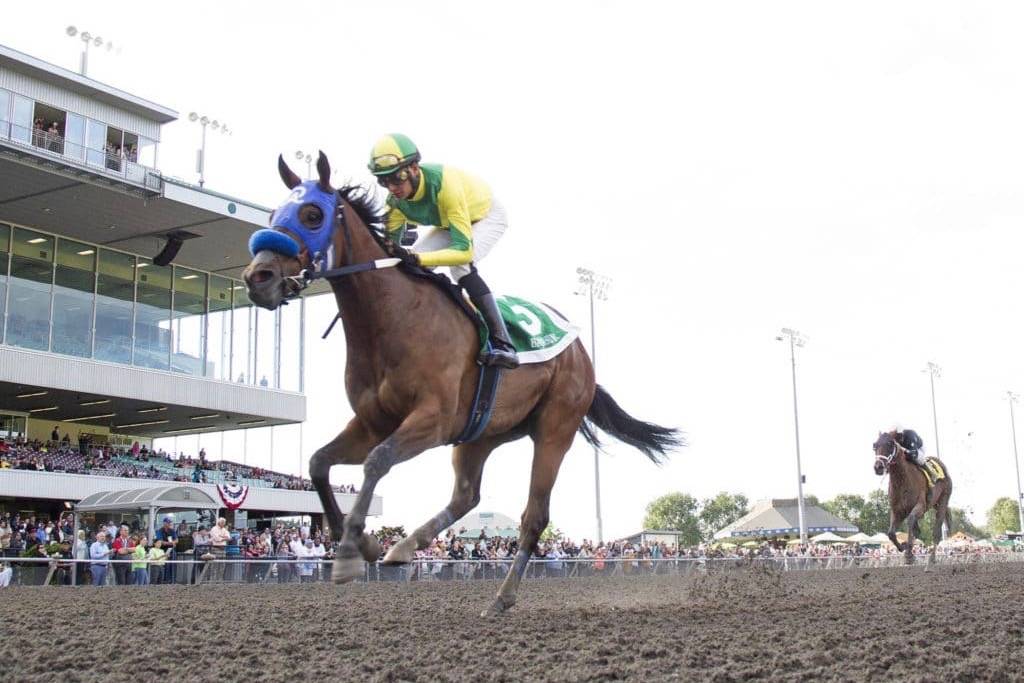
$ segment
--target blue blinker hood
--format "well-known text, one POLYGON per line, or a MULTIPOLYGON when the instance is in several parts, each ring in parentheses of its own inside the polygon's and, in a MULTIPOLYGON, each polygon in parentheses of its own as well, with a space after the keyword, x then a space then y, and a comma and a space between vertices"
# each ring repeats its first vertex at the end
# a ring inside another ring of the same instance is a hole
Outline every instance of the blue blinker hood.
POLYGON ((299 238, 314 262, 326 259, 327 252, 331 244, 338 207, 338 200, 336 192, 324 192, 316 181, 308 180, 294 187, 287 200, 273 212, 269 229, 262 229, 252 234, 249 243, 249 249, 252 256, 263 250, 269 250, 293 258, 297 257, 300 250, 294 239, 279 230, 286 229, 299 238), (299 218, 299 209, 308 204, 312 204, 320 208, 324 219, 319 227, 311 228, 304 225, 299 218))

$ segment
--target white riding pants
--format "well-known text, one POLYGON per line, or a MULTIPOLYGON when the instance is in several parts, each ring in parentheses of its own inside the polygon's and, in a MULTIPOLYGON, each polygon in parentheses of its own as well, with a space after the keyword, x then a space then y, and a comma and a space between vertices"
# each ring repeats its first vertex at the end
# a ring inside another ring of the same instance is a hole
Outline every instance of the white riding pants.
MULTIPOLYGON (((480 220, 472 224, 473 263, 477 263, 485 257, 508 229, 508 219, 504 208, 497 200, 492 198, 490 212, 480 220)), ((450 230, 432 227, 426 229, 412 247, 412 252, 421 253, 449 248, 451 244, 450 230)), ((471 272, 470 264, 449 266, 452 279, 457 282, 471 272)))

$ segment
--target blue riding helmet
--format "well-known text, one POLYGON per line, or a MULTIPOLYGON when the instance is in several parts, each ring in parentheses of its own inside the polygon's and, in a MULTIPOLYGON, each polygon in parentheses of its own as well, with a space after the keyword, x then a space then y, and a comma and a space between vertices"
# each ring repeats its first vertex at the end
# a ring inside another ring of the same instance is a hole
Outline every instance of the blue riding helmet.
POLYGON ((249 249, 252 256, 265 249, 292 258, 298 257, 299 246, 293 239, 279 230, 286 229, 299 238, 313 261, 323 261, 330 246, 338 208, 338 198, 336 192, 324 192, 316 181, 308 180, 294 187, 287 200, 273 212, 270 224, 272 228, 257 230, 250 238, 249 249), (318 227, 306 227, 299 218, 301 208, 310 204, 318 206, 324 218, 318 227))

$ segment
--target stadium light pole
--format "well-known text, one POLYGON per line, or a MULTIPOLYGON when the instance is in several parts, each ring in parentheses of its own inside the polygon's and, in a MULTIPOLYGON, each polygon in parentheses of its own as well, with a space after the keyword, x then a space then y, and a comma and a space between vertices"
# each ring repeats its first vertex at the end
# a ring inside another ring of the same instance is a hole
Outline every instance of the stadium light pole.
POLYGON ((87 76, 88 54, 90 45, 97 47, 97 48, 105 46, 107 51, 111 51, 115 47, 113 43, 98 36, 93 36, 90 32, 84 31, 80 31, 73 25, 68 25, 65 30, 67 36, 72 38, 79 37, 83 44, 83 49, 80 60, 80 75, 87 76))
POLYGON ((213 120, 206 116, 193 111, 188 116, 189 120, 194 123, 198 123, 202 128, 201 148, 197 153, 196 171, 199 175, 199 186, 202 188, 205 182, 205 158, 206 132, 208 125, 214 132, 219 131, 220 133, 230 135, 231 133, 225 123, 213 120))
POLYGON ((935 451, 936 457, 940 457, 939 437, 937 423, 937 416, 935 392, 935 379, 941 376, 941 367, 930 360, 921 372, 929 374, 931 392, 931 396, 933 412, 933 427, 935 451))
POLYGON ((1014 405, 1020 397, 1012 391, 1007 391, 1007 395, 1010 409, 1010 417, 1012 438, 1018 497, 1018 510, 1020 529, 1021 533, 1024 533, 1024 493, 1022 493, 1016 434, 1015 421, 1014 405))
POLYGON ((312 179, 311 171, 311 167, 313 156, 309 153, 304 152, 298 149, 295 154, 295 158, 299 161, 304 161, 307 166, 307 174, 306 179, 308 180, 312 179))
POLYGON ((803 488, 804 478, 802 474, 800 446, 795 355, 795 348, 805 346, 808 338, 795 329, 783 328, 780 335, 776 337, 776 341, 789 341, 791 357, 793 400, 795 435, 795 445, 798 476, 798 513, 800 540, 801 544, 807 544, 807 534, 803 488))
MULTIPOLYGON (((578 278, 578 287, 575 294, 588 297, 589 301, 590 322, 591 360, 596 374, 595 307, 595 299, 606 301, 611 283, 611 278, 589 269, 578 267, 576 271, 578 278)), ((599 448, 595 445, 593 449, 594 456, 595 488, 595 502, 597 529, 597 540, 599 544, 603 544, 603 527, 601 510, 599 448)))

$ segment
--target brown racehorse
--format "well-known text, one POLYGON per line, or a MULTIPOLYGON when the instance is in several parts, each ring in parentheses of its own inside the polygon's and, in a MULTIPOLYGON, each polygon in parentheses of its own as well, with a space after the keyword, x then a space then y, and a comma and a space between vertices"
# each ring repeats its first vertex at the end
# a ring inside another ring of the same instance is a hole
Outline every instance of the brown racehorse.
POLYGON ((888 472, 890 477, 888 494, 890 503, 890 524, 887 534, 897 549, 905 553, 907 564, 914 563, 913 545, 920 532, 918 521, 931 509, 935 510, 935 522, 929 562, 934 564, 936 549, 942 537, 942 522, 946 523, 947 528, 951 530, 951 519, 949 511, 949 501, 952 489, 952 483, 948 468, 939 461, 947 476, 929 488, 924 474, 919 467, 908 459, 907 450, 900 442, 897 431, 881 433, 873 446, 875 455, 874 470, 878 476, 888 472), (896 531, 906 518, 908 539, 906 544, 902 544, 897 540, 896 531))
MULTIPOLYGON (((393 467, 429 449, 451 443, 465 426, 477 386, 479 338, 473 322, 434 284, 408 274, 401 268, 386 268, 329 279, 342 320, 347 345, 345 387, 354 416, 337 437, 313 454, 309 469, 335 540, 343 528, 332 575, 339 584, 363 576, 363 561, 377 561, 381 549, 375 537, 363 533, 366 515, 376 485, 393 467), (364 464, 364 480, 350 514, 343 516, 329 486, 329 469, 337 464, 364 464)), ((482 469, 494 448, 528 435, 534 443, 529 499, 521 519, 518 553, 494 601, 484 614, 498 614, 511 607, 528 561, 548 520, 550 494, 564 456, 579 431, 589 443, 598 443, 594 426, 642 451, 655 462, 683 441, 678 431, 631 418, 595 380, 593 367, 579 339, 553 359, 505 371, 490 422, 481 437, 453 448, 455 482, 451 500, 443 510, 389 550, 385 563, 407 563, 442 531, 479 504, 482 469)), ((298 228, 271 227, 295 241, 299 251, 264 249, 257 252, 243 274, 252 302, 271 310, 298 292, 300 272, 315 268, 315 255, 300 233, 316 238, 329 229, 332 262, 321 265, 328 268, 368 263, 395 253, 382 237, 382 214, 365 189, 352 186, 334 190, 330 185, 331 168, 321 152, 317 165, 319 180, 302 182, 279 157, 279 172, 297 207, 298 228), (303 200, 318 191, 337 198, 335 217, 303 200)))

